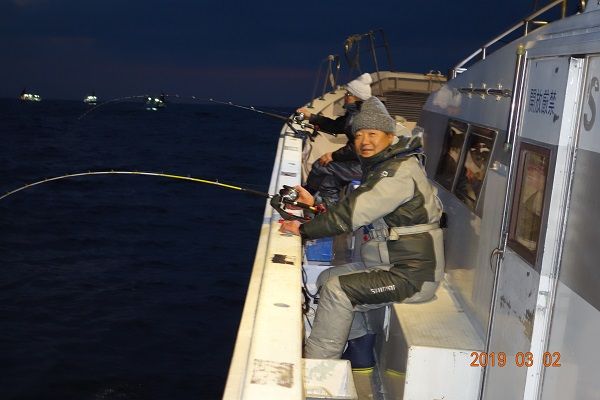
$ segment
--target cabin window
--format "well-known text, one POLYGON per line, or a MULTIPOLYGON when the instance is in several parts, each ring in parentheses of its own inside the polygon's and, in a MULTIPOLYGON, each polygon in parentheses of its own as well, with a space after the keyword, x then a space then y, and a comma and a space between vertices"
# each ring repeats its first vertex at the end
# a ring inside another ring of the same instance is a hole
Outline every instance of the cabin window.
POLYGON ((522 143, 519 154, 517 172, 517 179, 513 201, 513 208, 509 236, 509 242, 512 248, 527 261, 535 265, 540 236, 542 217, 550 156, 550 150, 530 144, 522 143))
POLYGON ((448 128, 446 134, 445 141, 442 153, 442 157, 437 171, 435 179, 438 182, 448 190, 451 191, 453 186, 454 180, 460 159, 461 152, 465 139, 468 128, 468 124, 457 121, 449 121, 448 128))
POLYGON ((475 211, 477 203, 486 174, 493 147, 495 135, 495 131, 481 127, 476 126, 472 126, 471 131, 467 139, 466 149, 463 164, 455 188, 455 195, 465 203, 471 210, 475 211))

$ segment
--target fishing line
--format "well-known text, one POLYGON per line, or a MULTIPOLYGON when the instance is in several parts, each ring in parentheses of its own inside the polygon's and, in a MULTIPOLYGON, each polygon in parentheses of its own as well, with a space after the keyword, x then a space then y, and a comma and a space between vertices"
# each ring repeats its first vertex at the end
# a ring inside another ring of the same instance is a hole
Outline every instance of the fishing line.
POLYGON ((286 186, 279 193, 274 195, 256 190, 225 183, 187 176, 153 172, 114 170, 109 171, 92 171, 62 175, 56 177, 48 178, 21 186, 0 196, 0 201, 12 195, 41 184, 77 177, 99 175, 139 175, 159 177, 181 180, 212 185, 228 189, 235 190, 270 199, 271 206, 277 210, 284 219, 306 220, 306 218, 291 214, 284 210, 284 205, 293 205, 317 213, 321 211, 316 207, 296 201, 298 195, 293 188, 286 186))
POLYGON ((285 115, 268 112, 261 110, 257 109, 252 106, 244 106, 232 103, 233 102, 227 102, 216 100, 211 97, 208 101, 213 103, 230 106, 251 111, 255 112, 276 118, 285 121, 289 121, 290 117, 285 115))
MULTIPOLYGON (((120 102, 132 99, 137 99, 141 98, 145 99, 157 97, 155 96, 145 94, 143 95, 136 95, 117 98, 105 101, 92 107, 82 114, 76 119, 80 120, 90 113, 107 104, 120 102)), ((168 95, 170 94, 164 94, 160 96, 167 97, 172 97, 179 98, 182 97, 178 94, 168 95)), ((194 98, 194 96, 191 97, 194 98)))
MULTIPOLYGON (((312 141, 317 133, 317 131, 313 125, 307 123, 304 119, 304 115, 300 113, 296 113, 290 117, 290 116, 262 110, 256 108, 252 106, 244 106, 236 104, 230 101, 228 102, 217 100, 211 98, 205 99, 194 96, 184 97, 178 94, 170 95, 163 94, 162 97, 174 97, 180 99, 187 98, 196 101, 207 102, 234 107, 254 112, 284 121, 289 128, 298 136, 302 136, 302 133, 297 130, 291 123, 297 123, 303 128, 307 127, 313 129, 312 134, 308 134, 308 136, 312 141)), ((99 104, 89 109, 77 118, 79 121, 90 113, 107 104, 125 101, 131 99, 136 99, 140 98, 151 99, 156 98, 149 95, 137 95, 133 96, 127 96, 109 100, 99 104)))
POLYGON ((317 126, 310 124, 306 122, 304 114, 296 112, 291 116, 286 116, 257 109, 252 106, 249 107, 227 102, 220 101, 210 98, 209 101, 215 103, 234 107, 255 112, 284 121, 285 123, 297 137, 303 138, 307 137, 310 141, 314 141, 315 136, 319 133, 317 126), (308 128, 312 128, 312 133, 307 131, 302 130, 300 131, 294 127, 293 123, 300 125, 301 129, 308 128))

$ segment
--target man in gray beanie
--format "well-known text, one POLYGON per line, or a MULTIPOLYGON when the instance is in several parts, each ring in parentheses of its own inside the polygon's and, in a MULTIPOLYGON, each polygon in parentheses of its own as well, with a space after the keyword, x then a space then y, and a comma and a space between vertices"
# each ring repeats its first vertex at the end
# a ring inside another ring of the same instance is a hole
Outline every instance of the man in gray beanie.
POLYGON ((344 103, 345 114, 335 119, 313 114, 306 108, 301 108, 296 111, 303 113, 310 123, 317 126, 319 130, 332 134, 344 133, 348 139, 347 144, 336 151, 323 154, 312 166, 305 187, 312 194, 319 193, 320 197, 328 204, 335 204, 339 199, 339 195, 342 188, 353 180, 358 180, 361 176, 361 170, 359 161, 353 146, 352 119, 358 113, 363 102, 371 97, 371 87, 372 79, 370 74, 364 73, 346 85, 347 92, 344 98, 344 103))
MULTIPOLYGON (((444 263, 442 231, 439 224, 442 213, 442 207, 435 188, 428 180, 421 162, 421 144, 419 138, 395 137, 395 123, 379 99, 372 97, 363 103, 361 111, 353 120, 354 144, 363 169, 363 179, 360 186, 335 205, 307 222, 287 221, 282 223, 281 232, 297 234, 309 240, 346 233, 362 228, 365 233, 365 242, 361 244, 361 262, 329 268, 319 276, 317 283, 320 288, 320 298, 312 330, 305 347, 305 358, 340 358, 348 341, 348 351, 356 348, 354 344, 362 342, 373 343, 363 312, 395 302, 416 302, 431 299, 443 274, 444 263)), ((314 205, 314 197, 297 185, 300 196, 298 201, 314 205)), ((372 349, 368 358, 352 364, 352 368, 365 368, 373 365, 372 349)))

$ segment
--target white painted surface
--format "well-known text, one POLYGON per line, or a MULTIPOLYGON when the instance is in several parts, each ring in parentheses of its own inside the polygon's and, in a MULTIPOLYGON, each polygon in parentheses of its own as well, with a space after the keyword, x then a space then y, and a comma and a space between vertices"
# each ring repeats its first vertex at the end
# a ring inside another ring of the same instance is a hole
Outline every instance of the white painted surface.
POLYGON ((600 360, 600 347, 598 343, 598 335, 600 331, 600 311, 592 306, 565 285, 559 282, 556 294, 556 303, 551 330, 550 339, 547 351, 551 353, 560 353, 560 366, 550 367, 545 368, 541 399, 546 400, 559 400, 568 399, 587 400, 598 399, 600 392, 600 382, 598 370, 598 360, 600 360))
MULTIPOLYGON (((267 203, 253 270, 224 395, 224 399, 302 399, 303 395, 301 350, 302 346, 301 295, 301 248, 300 237, 279 234, 279 216, 267 203), (277 254, 281 255, 278 259, 273 256, 277 254)), ((269 191, 273 193, 284 185, 297 185, 300 181, 301 140, 288 136, 283 136, 279 143, 269 191)))
POLYGON ((346 360, 336 360, 304 359, 304 381, 305 395, 307 399, 325 399, 356 400, 358 397, 353 378, 350 361, 346 360))
POLYGON ((600 152, 600 57, 590 57, 586 81, 584 87, 585 88, 582 111, 582 115, 579 142, 578 146, 583 149, 589 150, 595 152, 600 152))
MULTIPOLYGON (((396 318, 399 324, 390 324, 390 329, 395 330, 399 325, 399 332, 390 331, 390 340, 396 341, 395 345, 403 341, 404 350, 395 349, 396 353, 406 355, 406 367, 405 371, 404 400, 442 399, 447 400, 468 400, 477 398, 482 368, 471 366, 471 351, 482 351, 483 344, 468 318, 444 282, 438 289, 435 299, 429 302, 414 304, 394 304, 392 318, 396 318)), ((390 368, 391 362, 384 368, 390 368)))
POLYGON ((483 399, 489 400, 522 399, 525 383, 526 367, 516 365, 515 358, 518 352, 525 353, 529 351, 538 284, 539 274, 520 257, 507 247, 499 274, 498 294, 494 310, 494 319, 489 351, 495 353, 504 352, 507 357, 507 364, 503 367, 487 368, 484 393, 483 399))
POLYGON ((528 60, 527 83, 523 97, 523 121, 520 136, 524 138, 555 145, 558 144, 558 138, 564 115, 565 100, 569 71, 569 57, 558 57, 556 58, 535 60, 528 60))
POLYGON ((477 399, 481 370, 477 367, 470 367, 469 364, 472 360, 471 351, 456 349, 429 347, 411 346, 409 350, 403 400, 473 400, 477 399))

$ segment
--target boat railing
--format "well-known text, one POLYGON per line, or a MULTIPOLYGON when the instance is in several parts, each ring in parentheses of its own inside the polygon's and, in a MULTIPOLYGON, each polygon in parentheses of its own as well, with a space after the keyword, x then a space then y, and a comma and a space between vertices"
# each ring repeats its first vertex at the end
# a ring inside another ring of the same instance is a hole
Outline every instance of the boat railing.
POLYGON ((329 86, 334 93, 336 89, 341 64, 339 55, 329 55, 319 63, 312 95, 312 100, 308 107, 313 108, 313 102, 317 97, 317 92, 322 83, 322 89, 321 94, 318 98, 323 101, 325 95, 328 91, 329 86))
POLYGON ((388 43, 383 29, 378 29, 374 30, 371 30, 365 33, 351 35, 344 41, 344 51, 346 60, 349 66, 349 74, 352 75, 355 70, 359 73, 361 73, 360 57, 361 52, 360 47, 360 43, 364 38, 368 38, 369 42, 369 51, 371 55, 374 69, 378 79, 380 87, 380 92, 383 96, 383 88, 381 85, 380 69, 377 54, 377 49, 383 47, 385 50, 388 63, 388 70, 393 71, 392 59, 388 43), (379 37, 379 43, 377 43, 377 37, 379 37))
MULTIPOLYGON (((481 60, 485 59, 491 46, 496 44, 516 31, 523 28, 523 33, 520 37, 525 36, 532 31, 532 26, 544 25, 548 22, 534 20, 539 16, 560 5, 561 7, 561 18, 566 17, 567 5, 567 0, 555 0, 534 12, 496 37, 486 43, 470 55, 454 66, 451 71, 451 78, 454 78, 467 69, 466 66, 474 60, 479 60, 478 56, 481 56, 481 60)), ((580 7, 581 8, 585 6, 585 2, 581 0, 580 7)))
MULTIPOLYGON (((361 73, 360 57, 361 53, 360 42, 364 39, 368 38, 368 50, 372 58, 373 66, 379 82, 380 95, 383 95, 383 89, 380 68, 377 55, 377 49, 383 47, 386 53, 388 65, 388 70, 393 71, 391 55, 385 33, 381 28, 364 33, 351 35, 344 41, 344 48, 345 58, 348 65, 348 74, 349 78, 355 72, 361 73)), ((324 100, 325 94, 329 92, 335 94, 335 90, 339 88, 338 83, 338 79, 341 68, 341 60, 339 55, 329 55, 321 61, 318 68, 312 95, 312 100, 307 107, 312 108, 315 99, 324 100), (321 88, 320 96, 318 91, 321 88)))

